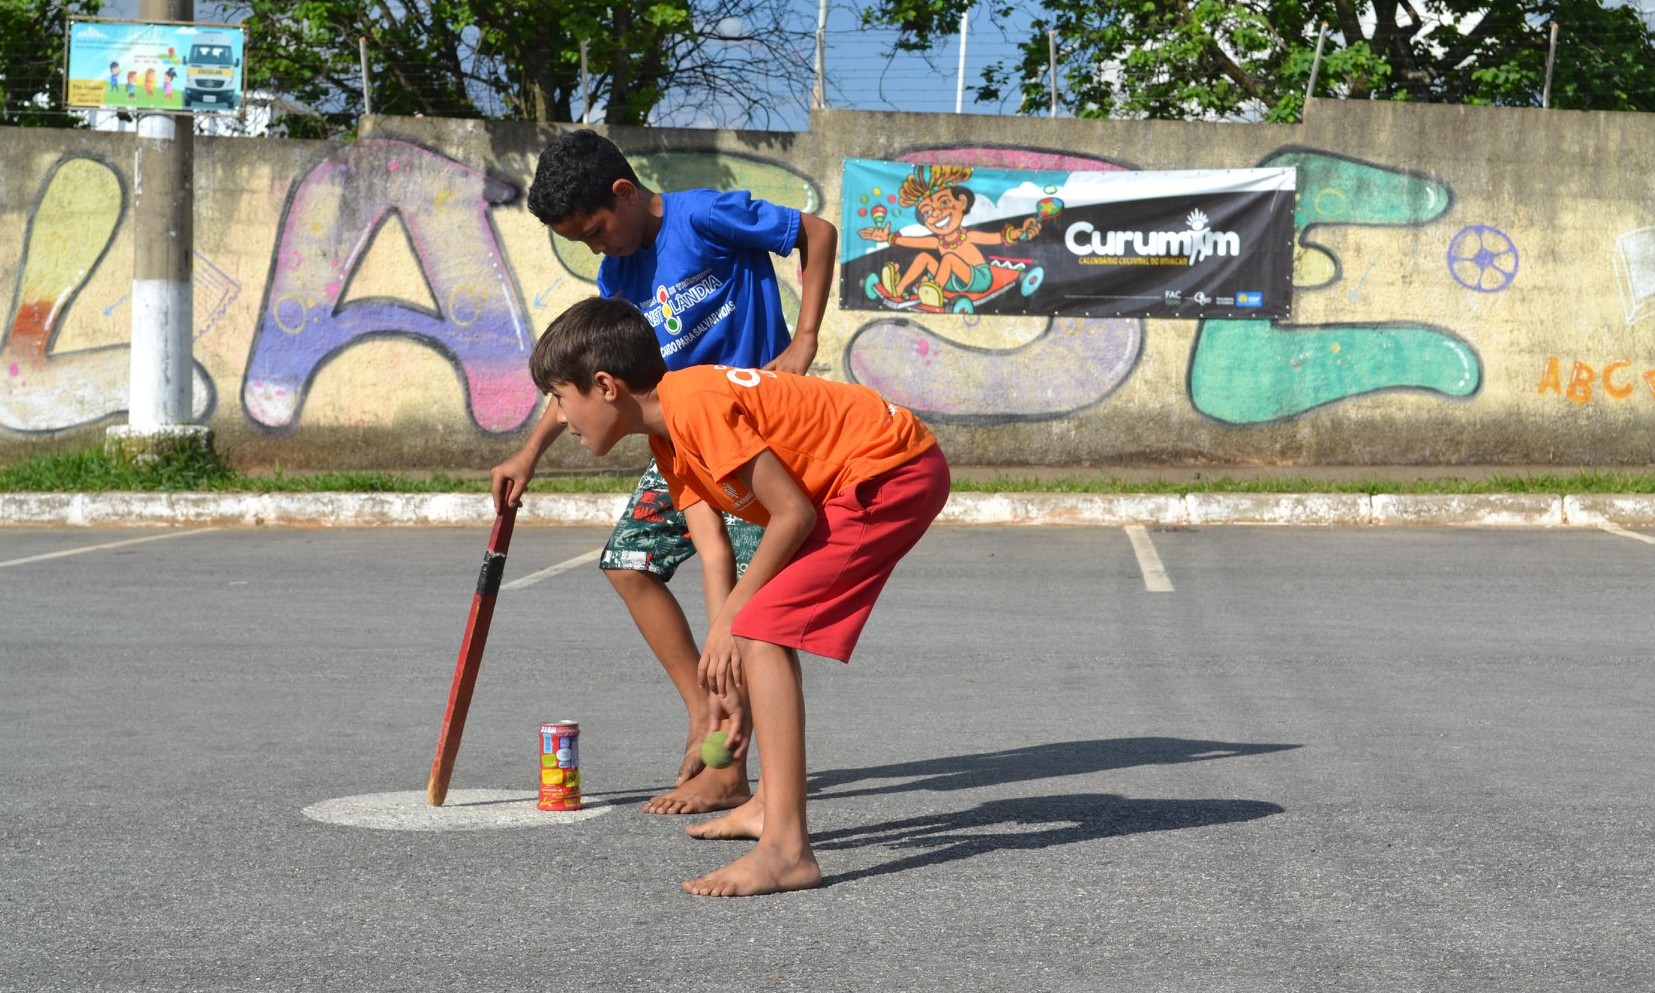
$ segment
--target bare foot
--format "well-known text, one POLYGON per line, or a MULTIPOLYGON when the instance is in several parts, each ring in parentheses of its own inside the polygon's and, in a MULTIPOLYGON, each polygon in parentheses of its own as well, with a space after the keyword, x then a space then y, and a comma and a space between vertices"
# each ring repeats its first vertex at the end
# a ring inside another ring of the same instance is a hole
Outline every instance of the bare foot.
POLYGON ((677 815, 706 813, 734 808, 745 804, 752 797, 745 769, 740 763, 724 769, 705 768, 685 783, 646 802, 642 808, 645 813, 677 815))
POLYGON ((690 836, 700 839, 732 840, 737 839, 756 840, 760 837, 764 820, 764 812, 759 798, 755 796, 723 816, 710 821, 689 825, 685 830, 690 836))
POLYGON ((761 844, 747 854, 701 878, 684 882, 682 887, 689 893, 705 896, 748 896, 815 888, 821 884, 821 872, 812 850, 807 846, 795 853, 785 852, 778 847, 761 844))

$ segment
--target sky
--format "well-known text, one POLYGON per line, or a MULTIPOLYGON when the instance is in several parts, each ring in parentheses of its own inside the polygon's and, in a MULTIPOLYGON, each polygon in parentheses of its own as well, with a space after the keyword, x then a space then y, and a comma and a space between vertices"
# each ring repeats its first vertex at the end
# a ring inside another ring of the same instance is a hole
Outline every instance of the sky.
MULTIPOLYGON (((950 113, 955 111, 960 48, 958 35, 949 37, 929 56, 890 54, 895 32, 862 31, 859 22, 859 4, 850 0, 832 0, 828 21, 827 74, 831 82, 829 106, 845 102, 847 109, 950 113)), ((1037 3, 1018 0, 1011 18, 997 25, 988 17, 988 3, 978 2, 969 16, 965 41, 966 59, 964 113, 1015 114, 1018 100, 1015 95, 994 104, 978 103, 971 91, 981 82, 983 70, 995 61, 1018 62, 1017 45, 1032 33, 1028 26, 1040 8, 1037 3)), ((818 6, 811 0, 793 0, 807 9, 813 27, 818 6)))

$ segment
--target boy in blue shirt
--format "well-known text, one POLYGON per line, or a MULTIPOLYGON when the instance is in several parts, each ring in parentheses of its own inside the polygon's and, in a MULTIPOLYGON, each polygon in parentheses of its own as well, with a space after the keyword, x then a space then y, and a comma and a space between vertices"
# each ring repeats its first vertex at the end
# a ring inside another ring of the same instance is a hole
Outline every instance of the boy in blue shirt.
MULTIPOLYGON (((669 370, 708 363, 806 374, 815 356, 819 329, 831 287, 838 232, 829 221, 752 197, 747 191, 695 190, 657 194, 642 185, 622 152, 609 140, 587 129, 561 134, 542 151, 527 199, 529 210, 561 236, 604 256, 598 275, 599 294, 632 302, 651 322, 669 370), (791 255, 799 251, 802 287, 799 319, 790 340, 770 255, 791 255)), ((689 733, 674 789, 649 801, 642 809, 649 813, 692 814, 737 807, 751 796, 744 761, 720 770, 703 766, 699 754, 700 739, 716 726, 716 711, 697 678, 700 653, 683 611, 665 583, 694 551, 682 514, 673 508, 666 484, 652 460, 605 547, 599 565, 623 599, 637 627, 679 691, 689 715, 689 733)), ((495 508, 518 504, 541 456, 564 431, 555 405, 550 405, 522 448, 491 471, 495 508)), ((725 518, 731 549, 728 556, 702 554, 703 581, 709 612, 724 602, 757 545, 763 529, 734 517, 725 518)))

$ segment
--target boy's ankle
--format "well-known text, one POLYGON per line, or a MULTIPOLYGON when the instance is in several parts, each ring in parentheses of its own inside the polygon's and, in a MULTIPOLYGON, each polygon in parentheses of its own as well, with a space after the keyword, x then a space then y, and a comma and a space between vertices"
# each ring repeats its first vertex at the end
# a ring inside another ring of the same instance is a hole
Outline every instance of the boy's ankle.
POLYGON ((810 843, 808 833, 795 834, 788 832, 788 837, 782 837, 780 832, 771 831, 767 826, 758 839, 756 847, 769 851, 776 857, 791 862, 815 862, 814 850, 810 843))

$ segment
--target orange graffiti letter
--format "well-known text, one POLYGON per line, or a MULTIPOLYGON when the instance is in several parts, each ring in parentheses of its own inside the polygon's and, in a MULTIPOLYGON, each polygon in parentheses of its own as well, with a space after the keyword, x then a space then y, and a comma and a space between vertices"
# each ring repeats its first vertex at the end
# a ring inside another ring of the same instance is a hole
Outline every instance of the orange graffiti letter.
MULTIPOLYGON (((1560 396, 1562 395, 1559 361, 1556 356, 1550 356, 1547 360, 1545 369, 1536 392, 1543 394, 1550 392, 1560 396)), ((1654 383, 1651 389, 1655 389, 1654 383)))
POLYGON ((1596 371, 1590 366, 1577 360, 1574 365, 1569 383, 1566 392, 1568 399, 1577 404, 1583 405, 1591 401, 1593 390, 1593 382, 1596 377, 1596 371))
POLYGON ((1603 371, 1602 380, 1604 392, 1615 400, 1624 400, 1632 394, 1634 388, 1631 383, 1618 387, 1611 380, 1612 373, 1631 365, 1630 361, 1624 360, 1617 360, 1606 365, 1603 371))

